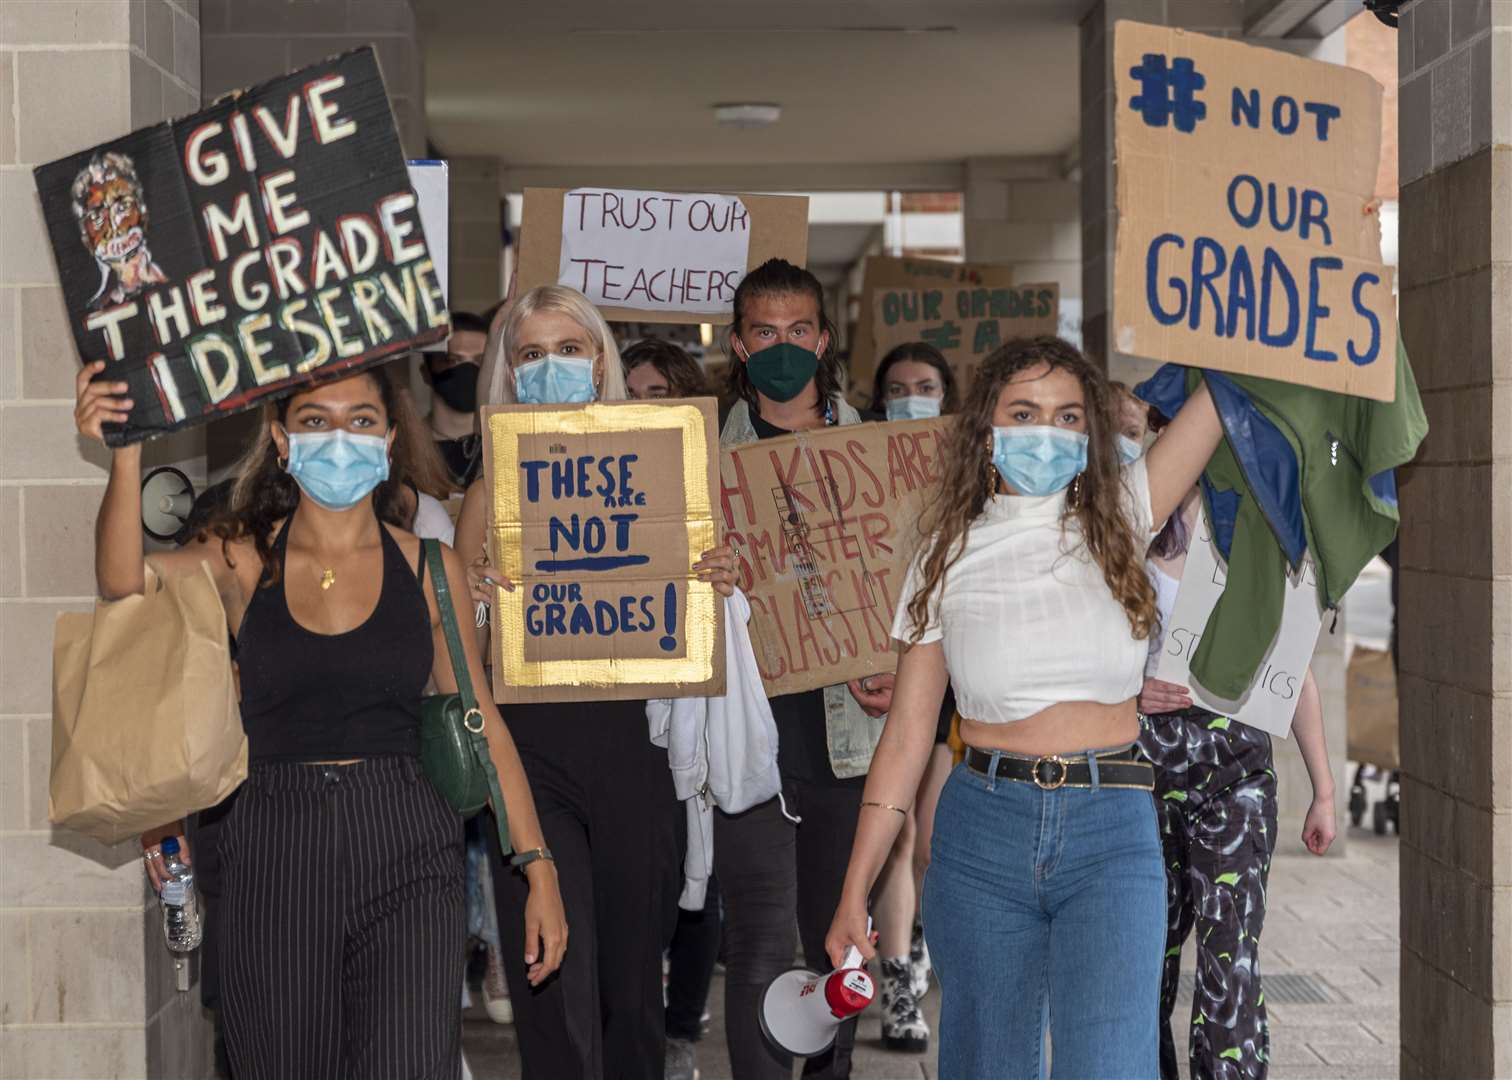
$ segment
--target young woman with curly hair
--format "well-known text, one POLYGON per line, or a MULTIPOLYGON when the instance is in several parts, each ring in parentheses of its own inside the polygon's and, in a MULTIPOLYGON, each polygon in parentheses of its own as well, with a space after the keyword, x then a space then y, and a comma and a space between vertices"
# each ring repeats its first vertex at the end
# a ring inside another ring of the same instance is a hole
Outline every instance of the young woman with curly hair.
POLYGON ((826 943, 836 959, 853 943, 870 956, 864 900, 893 843, 929 755, 947 678, 956 693, 967 754, 940 798, 923 901, 930 951, 942 989, 940 1077, 1039 1077, 1045 1014, 1049 1014, 1056 1076, 1155 1077, 1165 888, 1149 766, 1131 755, 1139 730, 1135 706, 1157 604, 1142 561, 1151 536, 1195 482, 1222 434, 1206 388, 1197 391, 1156 448, 1127 466, 1118 457, 1115 395, 1104 375, 1067 342, 1043 337, 1009 342, 983 363, 945 445, 942 494, 925 517, 924 543, 901 588, 893 633, 903 646, 889 719, 871 767, 843 895, 826 943))

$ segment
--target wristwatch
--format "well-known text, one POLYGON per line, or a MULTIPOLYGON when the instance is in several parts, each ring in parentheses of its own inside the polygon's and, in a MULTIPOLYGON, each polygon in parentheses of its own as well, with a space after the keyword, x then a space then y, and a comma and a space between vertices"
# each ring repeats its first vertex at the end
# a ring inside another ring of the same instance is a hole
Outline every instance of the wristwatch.
POLYGON ((519 852, 509 860, 511 868, 522 869, 530 864, 539 860, 554 862, 554 857, 548 848, 542 847, 519 852))

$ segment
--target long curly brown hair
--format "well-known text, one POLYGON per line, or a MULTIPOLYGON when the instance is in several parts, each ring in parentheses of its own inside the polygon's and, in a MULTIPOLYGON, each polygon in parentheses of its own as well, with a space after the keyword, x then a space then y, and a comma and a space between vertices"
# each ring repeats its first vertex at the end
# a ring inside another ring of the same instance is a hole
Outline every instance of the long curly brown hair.
MULTIPOLYGON (((296 481, 283 469, 271 431, 272 422, 285 423, 292 404, 309 390, 266 404, 258 436, 240 460, 228 502, 210 522, 207 532, 220 539, 229 563, 229 543, 251 538, 264 569, 264 586, 281 581, 282 567, 273 550, 275 524, 293 514, 302 495, 296 481)), ((410 529, 416 507, 416 476, 423 478, 435 465, 426 458, 437 453, 409 395, 390 364, 346 377, 371 379, 377 386, 390 429, 397 431, 390 452, 390 473, 373 493, 373 507, 380 521, 405 530, 410 529)))
POLYGON ((1012 339, 983 361, 945 439, 943 485, 923 519, 922 581, 907 606, 917 641, 928 623, 930 604, 951 567, 964 551, 968 532, 997 490, 998 476, 991 462, 993 418, 1002 389, 1018 374, 1041 364, 1071 373, 1082 386, 1089 441, 1087 467, 1077 480, 1073 498, 1068 497, 1062 528, 1074 516, 1090 554, 1102 570, 1107 585, 1127 615, 1134 639, 1146 639, 1158 621, 1155 595, 1142 564, 1144 545, 1137 539, 1122 504, 1123 488, 1116 441, 1118 400, 1106 377, 1075 347, 1055 336, 1012 339))

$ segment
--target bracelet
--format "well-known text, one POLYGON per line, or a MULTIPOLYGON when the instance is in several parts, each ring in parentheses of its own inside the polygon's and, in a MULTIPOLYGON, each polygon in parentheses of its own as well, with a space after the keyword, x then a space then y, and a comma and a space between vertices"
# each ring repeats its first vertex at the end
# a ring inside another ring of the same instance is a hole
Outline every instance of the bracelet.
POLYGON ((908 810, 889 804, 884 803, 877 801, 863 801, 860 805, 864 808, 870 806, 893 811, 905 816, 908 814, 908 810))
POLYGON ((555 859, 550 850, 544 847, 540 847, 521 852, 513 856, 510 860, 510 866, 515 869, 522 869, 531 863, 542 860, 555 863, 555 859))

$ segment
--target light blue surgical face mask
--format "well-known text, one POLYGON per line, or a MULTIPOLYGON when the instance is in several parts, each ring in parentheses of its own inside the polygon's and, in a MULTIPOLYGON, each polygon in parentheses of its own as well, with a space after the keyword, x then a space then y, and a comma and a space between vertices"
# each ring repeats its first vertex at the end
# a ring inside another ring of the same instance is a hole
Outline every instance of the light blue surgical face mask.
POLYGON ((1046 496, 1062 491, 1086 468, 1088 441, 1087 434, 1050 426, 1027 426, 994 427, 993 463, 1002 479, 1020 496, 1046 496))
POLYGON ((1117 435, 1117 448, 1119 457, 1122 464, 1127 465, 1132 463, 1140 458, 1144 452, 1143 444, 1126 435, 1121 434, 1117 435))
POLYGON ((886 420, 908 420, 937 417, 941 414, 942 398, 912 395, 888 399, 885 404, 886 420))
POLYGON ((543 358, 522 364, 514 370, 516 398, 520 404, 564 404, 588 402, 596 400, 593 359, 550 354, 543 358))
POLYGON ((388 442, 385 436, 355 434, 343 429, 331 431, 287 433, 289 451, 285 467, 304 493, 320 506, 333 511, 347 510, 356 505, 389 476, 388 442))

